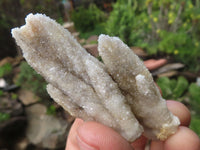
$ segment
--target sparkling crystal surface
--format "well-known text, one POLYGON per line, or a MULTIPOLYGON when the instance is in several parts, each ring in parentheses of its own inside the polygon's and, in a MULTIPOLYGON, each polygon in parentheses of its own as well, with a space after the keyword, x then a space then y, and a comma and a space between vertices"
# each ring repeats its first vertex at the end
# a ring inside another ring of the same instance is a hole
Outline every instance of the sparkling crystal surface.
POLYGON ((178 118, 170 113, 166 106, 165 100, 161 96, 157 88, 154 83, 151 75, 142 62, 119 38, 102 35, 99 38, 99 44, 98 48, 104 63, 102 63, 88 53, 81 46, 66 29, 45 15, 37 14, 29 14, 26 18, 26 24, 19 28, 12 29, 12 34, 18 45, 22 48, 23 54, 28 63, 39 73, 45 78, 48 83, 47 90, 51 97, 66 110, 76 117, 91 121, 97 121, 108 126, 113 128, 129 141, 133 141, 139 137, 143 132, 148 137, 152 139, 157 139, 164 140, 176 131, 179 122, 178 118))

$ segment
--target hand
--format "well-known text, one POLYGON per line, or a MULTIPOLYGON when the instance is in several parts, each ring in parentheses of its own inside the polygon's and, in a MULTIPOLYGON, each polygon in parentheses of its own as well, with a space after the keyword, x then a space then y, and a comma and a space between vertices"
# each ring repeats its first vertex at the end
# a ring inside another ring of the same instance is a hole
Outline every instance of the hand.
MULTIPOLYGON (((66 150, 133 150, 133 148, 136 150, 144 150, 145 146, 148 141, 148 139, 142 136, 133 143, 128 142, 116 132, 112 129, 101 124, 94 122, 85 122, 80 119, 76 119, 73 125, 69 134, 67 143, 66 150)), ((169 110, 180 119, 181 124, 177 132, 166 140, 165 142, 157 141, 151 141, 150 146, 150 150, 200 150, 200 142, 199 138, 193 131, 188 128, 191 119, 189 110, 181 103, 172 100, 168 100, 167 105, 169 110)), ((150 60, 143 62, 149 70, 153 70, 161 66, 166 63, 166 60, 163 59, 159 60, 150 60)))
MULTIPOLYGON (((139 139, 132 143, 127 142, 124 138, 112 129, 99 123, 93 122, 85 122, 80 119, 76 119, 71 129, 69 134, 67 143, 66 150, 133 150, 133 148, 136 150, 144 150, 148 139, 142 136, 139 139)), ((182 103, 170 100, 168 100, 167 105, 170 111, 175 115, 179 117, 181 124, 177 132, 173 135, 168 138, 165 142, 157 141, 151 141, 150 146, 150 150, 200 150, 200 141, 198 136, 191 130, 188 127, 190 123, 190 112, 182 103)))

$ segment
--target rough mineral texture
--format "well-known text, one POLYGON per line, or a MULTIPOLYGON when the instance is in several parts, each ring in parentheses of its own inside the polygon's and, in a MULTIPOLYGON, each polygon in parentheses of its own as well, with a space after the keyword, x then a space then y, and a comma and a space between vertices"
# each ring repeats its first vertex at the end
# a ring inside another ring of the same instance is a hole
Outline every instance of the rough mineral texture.
POLYGON ((18 45, 22 48, 24 56, 29 64, 50 83, 47 88, 49 93, 54 100, 61 105, 74 116, 82 118, 85 120, 92 120, 100 122, 108 126, 113 128, 128 140, 132 141, 139 137, 143 131, 143 127, 139 124, 126 101, 125 97, 121 93, 116 84, 105 70, 104 65, 95 58, 85 51, 71 35, 68 31, 58 24, 55 21, 44 15, 38 14, 35 15, 29 14, 26 19, 26 25, 12 30, 12 34, 18 45))
POLYGON ((139 137, 143 131, 147 138, 164 140, 176 131, 179 122, 178 118, 172 115, 168 110, 165 103, 153 81, 152 77, 141 61, 119 38, 102 35, 99 38, 99 50, 105 64, 100 62, 88 53, 78 43, 67 30, 45 15, 37 14, 35 15, 31 14, 26 17, 26 24, 20 28, 16 28, 12 30, 12 34, 18 45, 22 48, 24 56, 29 64, 39 73, 44 77, 49 84, 47 87, 48 92, 52 98, 75 117, 79 117, 85 120, 90 120, 97 121, 113 128, 129 141, 133 141, 139 137))
POLYGON ((157 139, 164 140, 173 133, 175 133, 179 124, 179 119, 175 116, 167 109, 165 100, 161 96, 159 91, 155 84, 151 75, 138 56, 135 55, 129 47, 122 42, 119 38, 115 37, 110 37, 106 35, 100 35, 98 42, 98 49, 100 54, 109 73, 113 78, 123 92, 130 106, 136 117, 144 128, 144 134, 148 137, 152 139, 157 139))

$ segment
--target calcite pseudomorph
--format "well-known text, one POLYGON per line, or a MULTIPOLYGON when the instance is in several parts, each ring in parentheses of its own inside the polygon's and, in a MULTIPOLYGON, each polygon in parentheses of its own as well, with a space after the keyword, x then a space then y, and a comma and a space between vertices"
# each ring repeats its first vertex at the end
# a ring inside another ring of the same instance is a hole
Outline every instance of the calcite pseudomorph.
POLYGON ((44 15, 38 14, 29 14, 26 19, 26 24, 20 28, 12 29, 12 34, 18 45, 22 48, 23 54, 28 63, 40 74, 45 78, 48 83, 47 90, 51 97, 66 110, 74 116, 87 120, 96 121, 113 128, 129 141, 133 141, 139 137, 143 132, 148 138, 155 139, 164 140, 176 131, 179 124, 179 119, 170 113, 166 106, 165 100, 161 96, 157 88, 154 83, 151 75, 142 62, 119 38, 102 35, 99 38, 99 44, 98 48, 104 63, 102 63, 88 53, 72 36, 69 32, 53 20, 44 15))

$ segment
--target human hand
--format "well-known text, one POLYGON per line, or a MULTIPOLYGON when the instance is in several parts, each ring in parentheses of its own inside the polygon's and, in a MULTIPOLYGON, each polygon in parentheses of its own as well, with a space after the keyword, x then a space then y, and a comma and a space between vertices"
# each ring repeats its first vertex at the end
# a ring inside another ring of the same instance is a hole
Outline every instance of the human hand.
MULTIPOLYGON (((112 129, 108 127, 98 123, 94 122, 85 122, 80 119, 76 119, 73 125, 69 134, 67 143, 66 150, 119 150, 133 150, 133 148, 136 150, 144 150, 145 146, 148 141, 148 139, 142 136, 134 142, 132 143, 127 142, 124 138, 112 129)), ((150 146, 150 150, 200 150, 200 142, 199 138, 193 131, 188 128, 191 119, 189 110, 181 103, 176 101, 168 100, 167 105, 169 110, 180 119, 181 124, 177 132, 166 140, 165 142, 157 141, 151 141, 150 146)), ((158 60, 150 60, 143 62, 149 70, 153 70, 166 63, 166 60, 162 59, 158 60)))
MULTIPOLYGON (((132 143, 127 142, 124 138, 112 129, 99 123, 95 122, 85 122, 80 119, 76 119, 71 129, 69 134, 67 143, 66 150, 133 150, 133 148, 136 150, 144 150, 145 146, 148 141, 144 136, 140 137, 139 139, 132 143)), ((190 113, 188 109, 181 103, 176 101, 168 100, 167 105, 170 111, 180 119, 181 124, 177 132, 173 135, 168 138, 165 142, 157 141, 151 141, 150 146, 150 150, 200 150, 200 141, 198 136, 191 130, 188 127, 190 123, 190 113)))

